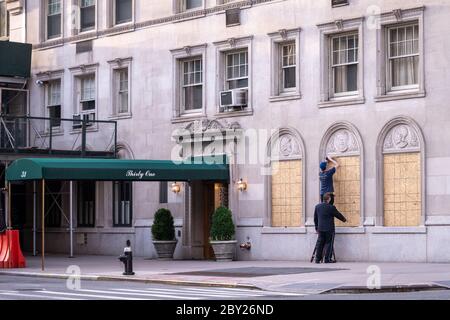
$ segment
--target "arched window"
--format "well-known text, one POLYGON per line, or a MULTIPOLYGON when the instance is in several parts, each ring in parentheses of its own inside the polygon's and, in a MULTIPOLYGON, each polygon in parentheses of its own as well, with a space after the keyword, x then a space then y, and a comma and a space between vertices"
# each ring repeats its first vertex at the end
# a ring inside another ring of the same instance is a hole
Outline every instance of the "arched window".
POLYGON ((380 135, 378 143, 380 157, 379 166, 382 173, 378 175, 381 180, 378 185, 382 188, 379 192, 383 210, 383 225, 387 227, 402 227, 419 226, 423 224, 423 178, 424 158, 423 149, 424 145, 423 138, 420 129, 414 121, 408 118, 399 117, 391 121, 385 126, 380 135))
POLYGON ((295 130, 289 129, 280 129, 271 139, 269 143, 270 173, 269 177, 270 211, 270 225, 273 227, 297 227, 304 226, 305 219, 304 212, 304 177, 303 144, 299 134, 295 130))
POLYGON ((340 164, 339 168, 334 176, 335 204, 337 208, 347 219, 347 224, 336 220, 336 226, 356 227, 362 225, 361 213, 363 212, 362 199, 363 190, 361 180, 363 169, 362 164, 363 148, 361 139, 358 131, 351 123, 336 123, 327 131, 322 142, 320 153, 321 162, 328 155, 334 158, 340 164))

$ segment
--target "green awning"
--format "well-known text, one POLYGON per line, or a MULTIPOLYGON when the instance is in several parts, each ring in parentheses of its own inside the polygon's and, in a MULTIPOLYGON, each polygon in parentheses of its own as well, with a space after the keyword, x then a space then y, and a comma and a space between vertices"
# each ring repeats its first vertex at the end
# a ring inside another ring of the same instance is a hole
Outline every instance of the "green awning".
POLYGON ((5 41, 0 41, 0 76, 8 77, 12 77, 29 78, 30 76, 32 53, 32 45, 28 44, 5 41))
POLYGON ((178 164, 171 161, 159 160, 130 160, 108 159, 83 159, 49 158, 26 158, 17 160, 6 170, 6 179, 11 182, 15 181, 48 180, 72 181, 85 180, 108 181, 193 181, 197 180, 220 181, 229 181, 229 167, 222 157, 218 157, 213 161, 214 158, 196 159, 191 162, 178 164))

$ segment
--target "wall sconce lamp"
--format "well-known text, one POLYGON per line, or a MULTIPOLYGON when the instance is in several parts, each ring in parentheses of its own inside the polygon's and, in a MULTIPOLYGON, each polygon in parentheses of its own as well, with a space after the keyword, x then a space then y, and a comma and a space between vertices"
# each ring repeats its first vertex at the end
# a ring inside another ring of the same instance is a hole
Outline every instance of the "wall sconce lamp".
POLYGON ((244 182, 242 178, 238 181, 237 186, 238 186, 238 190, 242 192, 247 190, 248 185, 246 184, 248 183, 244 182))
POLYGON ((180 193, 181 189, 180 183, 179 185, 177 182, 173 182, 175 183, 172 183, 171 187, 171 191, 176 194, 180 193))

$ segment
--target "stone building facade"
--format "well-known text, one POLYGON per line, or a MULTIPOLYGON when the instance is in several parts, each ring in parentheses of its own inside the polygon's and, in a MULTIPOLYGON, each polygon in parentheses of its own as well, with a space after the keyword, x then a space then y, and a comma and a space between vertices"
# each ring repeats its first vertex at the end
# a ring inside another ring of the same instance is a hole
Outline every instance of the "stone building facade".
MULTIPOLYGON (((171 184, 147 183, 119 184, 98 182, 76 188, 74 196, 82 200, 76 205, 91 221, 77 227, 76 254, 118 254, 126 239, 131 239, 137 256, 155 257, 150 231, 154 211, 161 207, 169 208, 175 216, 178 242, 176 257, 180 259, 208 259, 208 225, 212 208, 226 201, 233 212, 238 243, 251 242, 251 250, 236 250, 239 260, 309 260, 317 237, 313 223, 314 206, 319 202, 319 163, 327 155, 333 155, 341 165, 335 178, 336 205, 349 220, 347 224, 337 224, 336 253, 339 261, 383 261, 450 262, 450 251, 443 246, 450 238, 450 116, 446 100, 450 77, 448 72, 450 40, 445 31, 450 27, 450 5, 438 0, 351 0, 332 6, 335 1, 283 0, 169 0, 161 1, 52 0, 16 1, 9 2, 24 6, 26 37, 19 40, 33 43, 32 77, 30 84, 30 115, 71 118, 78 113, 96 119, 109 119, 118 121, 119 157, 134 159, 171 159, 175 154, 184 156, 214 153, 210 146, 218 137, 232 164, 230 185, 195 182, 182 184, 180 193, 171 193, 171 184), (222 92, 232 90, 237 102, 233 105, 224 100, 222 92), (244 161, 241 151, 250 152, 256 146, 256 151, 244 161), (238 190, 239 179, 248 184, 245 191, 238 190), (201 147, 190 152, 189 147, 194 141, 201 147), (36 80, 44 81, 44 86, 36 86, 36 80), (81 209, 87 202, 90 209, 81 209)), ((60 219, 47 236, 50 252, 68 251, 66 221, 60 219)), ((72 129, 61 127, 60 139, 70 139, 72 129)), ((60 206, 66 209, 69 196, 63 192, 60 206)))

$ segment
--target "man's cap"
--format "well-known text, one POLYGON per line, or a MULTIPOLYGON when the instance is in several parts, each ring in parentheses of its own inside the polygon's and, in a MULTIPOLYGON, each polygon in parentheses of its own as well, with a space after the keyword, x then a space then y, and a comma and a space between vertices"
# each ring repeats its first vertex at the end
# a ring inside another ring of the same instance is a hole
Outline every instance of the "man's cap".
POLYGON ((320 169, 323 171, 325 171, 327 167, 327 162, 321 162, 320 165, 320 169))

